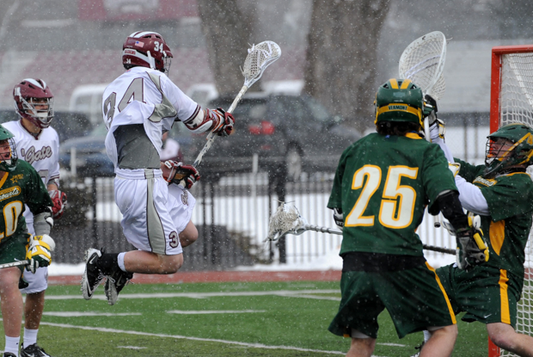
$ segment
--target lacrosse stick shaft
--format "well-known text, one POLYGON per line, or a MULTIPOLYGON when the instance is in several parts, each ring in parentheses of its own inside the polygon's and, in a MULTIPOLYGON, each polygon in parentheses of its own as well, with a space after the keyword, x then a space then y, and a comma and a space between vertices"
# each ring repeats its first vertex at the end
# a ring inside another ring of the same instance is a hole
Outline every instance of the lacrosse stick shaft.
POLYGON ((12 267, 23 266, 30 264, 29 260, 23 260, 21 261, 17 261, 9 263, 1 264, 0 265, 0 269, 8 268, 12 267))
MULTIPOLYGON (((195 160, 193 164, 194 167, 198 167, 201 162, 204 155, 210 148, 215 140, 216 136, 212 131, 207 136, 206 140, 207 140, 202 149, 195 160)), ((227 111, 228 113, 232 113, 236 107, 238 103, 246 92, 250 86, 244 85, 243 86, 233 101, 230 107, 227 111)))
MULTIPOLYGON (((302 228, 305 230, 309 230, 324 233, 326 233, 338 235, 344 234, 340 231, 325 227, 321 227, 312 225, 306 225, 302 228)), ((438 252, 442 253, 455 255, 456 254, 456 250, 447 248, 432 246, 423 244, 423 249, 425 250, 429 250, 438 252)))

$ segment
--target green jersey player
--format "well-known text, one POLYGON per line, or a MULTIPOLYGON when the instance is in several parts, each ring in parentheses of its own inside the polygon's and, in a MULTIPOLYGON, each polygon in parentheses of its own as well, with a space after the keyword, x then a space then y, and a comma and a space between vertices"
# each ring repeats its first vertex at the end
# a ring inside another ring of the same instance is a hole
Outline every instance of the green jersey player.
POLYGON ((447 296, 433 268, 426 262, 416 230, 421 223, 426 205, 432 214, 443 213, 457 230, 462 253, 463 266, 483 263, 487 257, 480 232, 472 228, 460 204, 452 171, 448 167, 448 162, 439 147, 422 139, 424 104, 422 90, 409 80, 392 79, 378 88, 375 104, 377 133, 369 134, 346 149, 340 159, 328 205, 333 210, 336 223, 344 228, 340 254, 343 259, 341 286, 342 298, 338 312, 329 328, 332 333, 351 337, 351 347, 346 356, 371 356, 375 346, 378 330, 377 317, 386 308, 390 314, 400 338, 410 333, 427 329, 433 334, 421 351, 422 356, 449 356, 453 349, 457 333, 456 320, 447 296))
MULTIPOLYGON (((517 309, 517 303, 520 299, 523 285, 525 256, 524 251, 532 224, 533 202, 533 181, 526 172, 526 168, 533 163, 533 129, 523 124, 516 123, 504 126, 488 136, 485 165, 472 165, 458 159, 454 159, 461 165, 456 180, 462 206, 481 217, 481 227, 487 238, 490 258, 487 264, 466 270, 461 270, 452 265, 439 268, 437 272, 449 296, 455 313, 466 312, 462 319, 468 322, 478 321, 486 324, 489 337, 497 346, 520 356, 533 356, 533 337, 515 332, 517 309)), ((432 141, 440 145, 450 161, 454 160, 441 135, 437 135, 438 127, 444 125, 439 119, 432 127, 432 141)))
MULTIPOLYGON (((0 264, 10 263, 27 259, 30 264, 26 267, 33 272, 40 266, 48 266, 51 261, 50 251, 54 249, 55 243, 49 235, 51 226, 53 222, 51 217, 52 213, 51 208, 53 204, 40 176, 30 164, 21 160, 17 160, 12 133, 0 125, 0 207, 3 212, 0 216, 0 264), (34 225, 36 236, 31 236, 28 232, 24 216, 25 203, 34 215, 34 225)), ((18 356, 23 306, 22 296, 18 286, 23 267, 19 266, 0 269, 0 289, 1 309, 6 342, 3 356, 18 356)))

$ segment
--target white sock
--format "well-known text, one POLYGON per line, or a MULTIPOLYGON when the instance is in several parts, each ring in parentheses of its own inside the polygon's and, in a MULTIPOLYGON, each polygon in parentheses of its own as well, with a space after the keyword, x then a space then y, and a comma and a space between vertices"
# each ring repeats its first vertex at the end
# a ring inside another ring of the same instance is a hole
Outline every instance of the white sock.
POLYGON ((428 330, 424 330, 423 332, 424 336, 424 342, 427 342, 431 336, 430 332, 428 330))
POLYGON ((28 329, 24 328, 23 343, 23 347, 25 348, 37 342, 37 339, 38 329, 28 329))
POLYGON ((19 356, 19 352, 20 336, 18 337, 11 337, 5 336, 5 347, 4 352, 8 353, 12 353, 16 355, 17 356, 19 356))
POLYGON ((127 272, 125 266, 124 259, 124 255, 125 257, 126 252, 122 252, 118 254, 117 261, 119 267, 122 271, 127 272))

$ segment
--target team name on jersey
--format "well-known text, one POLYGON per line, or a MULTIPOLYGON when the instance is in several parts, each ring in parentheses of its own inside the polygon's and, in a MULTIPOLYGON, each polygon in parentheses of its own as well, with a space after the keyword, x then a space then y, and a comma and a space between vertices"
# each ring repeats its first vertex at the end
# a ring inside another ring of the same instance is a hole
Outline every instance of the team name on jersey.
POLYGON ((1 191, 0 192, 0 201, 3 201, 19 195, 21 194, 21 190, 19 186, 14 186, 1 191))
POLYGON ((485 186, 492 186, 496 184, 497 182, 496 180, 492 179, 485 179, 480 176, 478 176, 473 182, 474 184, 477 183, 481 184, 485 186))
POLYGON ((22 149, 21 152, 23 159, 29 163, 32 164, 36 161, 45 160, 43 159, 50 158, 52 155, 52 148, 49 146, 43 146, 40 150, 36 150, 34 146, 32 146, 27 149, 22 149))

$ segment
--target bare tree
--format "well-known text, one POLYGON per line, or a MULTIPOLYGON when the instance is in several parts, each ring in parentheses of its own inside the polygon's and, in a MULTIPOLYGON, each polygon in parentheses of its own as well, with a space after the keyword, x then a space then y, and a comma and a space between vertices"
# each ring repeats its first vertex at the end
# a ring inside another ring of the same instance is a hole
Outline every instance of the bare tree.
POLYGON ((4 14, 0 16, 0 39, 4 37, 7 33, 8 25, 9 25, 9 21, 14 12, 19 8, 20 2, 19 0, 6 0, 0 2, 0 14, 4 14))
POLYGON ((218 91, 221 96, 232 95, 236 95, 243 83, 243 77, 240 70, 247 54, 244 49, 248 48, 249 38, 251 31, 251 24, 253 20, 250 15, 244 16, 238 6, 236 0, 219 0, 215 1, 207 0, 197 0, 198 8, 200 16, 202 20, 202 29, 205 36, 208 49, 209 61, 211 69, 215 77, 216 86, 218 91))
POLYGON ((373 101, 376 90, 375 85, 377 58, 377 45, 384 20, 389 10, 390 0, 313 0, 313 8, 304 73, 305 77, 304 91, 316 98, 333 112, 343 117, 360 130, 364 130, 372 125, 373 101))

